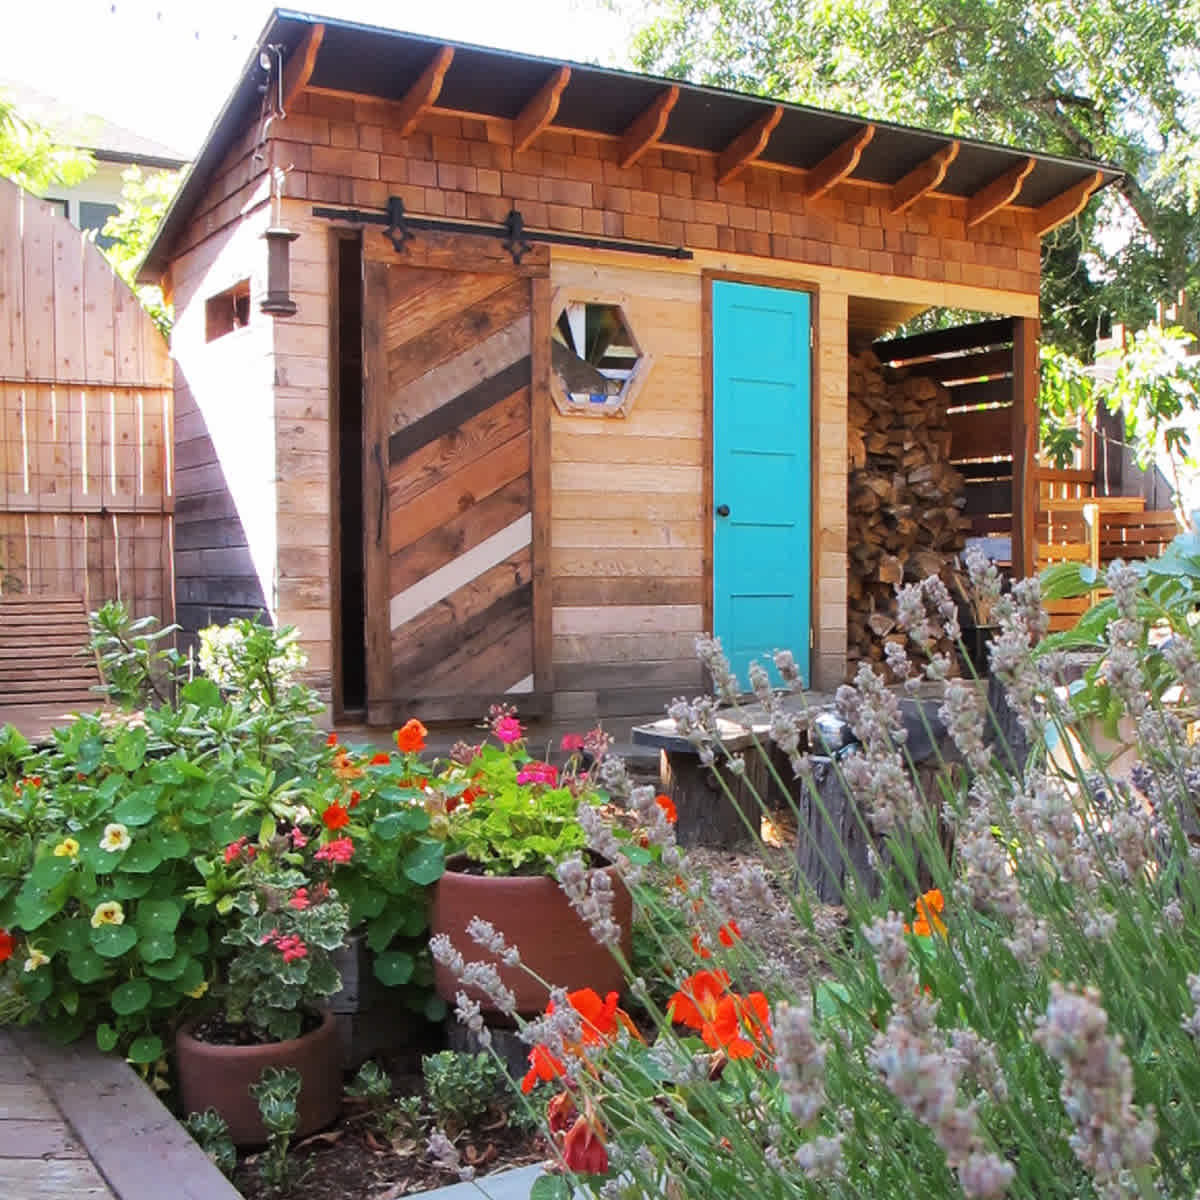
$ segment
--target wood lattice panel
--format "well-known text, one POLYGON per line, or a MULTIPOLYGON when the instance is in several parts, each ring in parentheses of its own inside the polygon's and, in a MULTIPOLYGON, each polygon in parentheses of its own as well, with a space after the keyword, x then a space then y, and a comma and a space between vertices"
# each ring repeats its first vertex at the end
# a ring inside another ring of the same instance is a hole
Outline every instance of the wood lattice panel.
POLYGON ((392 691, 398 704, 414 698, 503 695, 533 690, 530 279, 502 273, 470 273, 397 266, 387 268, 387 314, 382 326, 387 377, 386 450, 386 530, 392 691))

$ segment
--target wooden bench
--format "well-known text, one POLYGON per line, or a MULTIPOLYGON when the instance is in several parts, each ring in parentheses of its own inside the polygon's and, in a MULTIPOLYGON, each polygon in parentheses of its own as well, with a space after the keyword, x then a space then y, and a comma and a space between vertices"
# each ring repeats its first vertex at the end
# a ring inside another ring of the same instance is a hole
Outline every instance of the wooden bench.
POLYGON ((87 650, 90 635, 87 615, 82 596, 67 594, 19 594, 0 597, 0 726, 12 723, 31 741, 45 740, 54 726, 78 711, 95 711, 103 707, 103 700, 94 690, 101 681, 96 659, 87 650))

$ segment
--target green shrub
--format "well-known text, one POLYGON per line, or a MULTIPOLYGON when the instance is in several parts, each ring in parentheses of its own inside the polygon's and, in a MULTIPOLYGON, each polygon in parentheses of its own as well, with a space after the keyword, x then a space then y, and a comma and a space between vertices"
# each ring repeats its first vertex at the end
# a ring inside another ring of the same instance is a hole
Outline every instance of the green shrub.
POLYGON ((497 1060, 484 1053, 474 1054, 447 1050, 421 1059, 428 1103, 436 1124, 461 1130, 486 1114, 493 1106, 501 1105, 507 1108, 511 1102, 512 1090, 505 1068, 497 1060))

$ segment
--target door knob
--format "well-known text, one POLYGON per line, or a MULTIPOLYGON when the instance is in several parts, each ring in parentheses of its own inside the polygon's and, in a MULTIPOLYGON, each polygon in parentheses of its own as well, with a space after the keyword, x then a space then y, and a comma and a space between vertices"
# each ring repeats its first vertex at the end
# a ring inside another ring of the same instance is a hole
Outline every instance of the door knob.
POLYGON ((727 517, 730 513, 730 507, 726 504, 721 504, 716 507, 716 514, 721 517, 727 517))

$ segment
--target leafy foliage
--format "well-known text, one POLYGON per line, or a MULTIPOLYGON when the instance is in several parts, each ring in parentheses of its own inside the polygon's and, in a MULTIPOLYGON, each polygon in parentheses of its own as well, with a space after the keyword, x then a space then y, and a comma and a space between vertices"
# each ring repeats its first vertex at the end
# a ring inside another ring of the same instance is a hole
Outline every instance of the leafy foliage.
POLYGON ((183 1122, 184 1126, 210 1159, 227 1178, 231 1178, 236 1165, 236 1152, 225 1120, 212 1108, 203 1112, 189 1114, 183 1122))
POLYGON ((135 293, 164 337, 168 336, 173 322, 173 307, 165 302, 161 287, 138 284, 136 275, 148 250, 157 226, 178 189, 181 175, 159 171, 146 178, 138 167, 131 166, 122 173, 123 186, 118 212, 109 217, 102 231, 105 236, 116 240, 103 251, 118 274, 135 293))
POLYGON ((45 128, 17 113, 14 107, 0 96, 0 174, 29 191, 41 194, 54 185, 73 186, 82 182, 95 171, 95 162, 90 152, 58 144, 45 128))
POLYGON ((150 702, 165 703, 172 694, 174 686, 183 680, 184 661, 172 643, 179 626, 175 625, 159 628, 157 618, 147 617, 134 620, 121 602, 109 601, 89 616, 90 639, 88 650, 97 656, 103 681, 101 689, 111 700, 128 709, 141 707, 150 702))
POLYGON ((260 1161, 260 1170, 263 1178, 271 1188, 281 1191, 289 1187, 295 1180, 297 1165, 288 1155, 291 1138, 298 1124, 298 1102, 302 1081, 299 1071, 291 1067, 283 1069, 270 1067, 264 1070, 258 1082, 250 1087, 250 1091, 257 1104, 269 1137, 267 1149, 260 1161))
POLYGON ((1104 311, 1134 328, 1152 320, 1154 301, 1200 283, 1200 231, 1197 177, 1200 116, 1193 85, 1200 59, 1200 28, 1194 0, 1090 0, 1069 6, 1050 0, 838 0, 798 5, 761 0, 668 0, 646 22, 642 8, 632 54, 637 65, 656 72, 975 137, 1112 162, 1127 173, 1120 187, 1121 205, 1105 202, 1104 211, 1137 214, 1129 243, 1114 251, 1099 234, 1097 205, 1047 239, 1043 268, 1047 336, 1062 348, 1080 354, 1093 342, 1104 311))
POLYGON ((512 1084, 502 1064, 486 1054, 475 1054, 446 1050, 422 1058, 422 1071, 429 1105, 436 1124, 452 1129, 462 1129, 486 1114, 494 1106, 508 1107, 512 1100, 512 1084))

